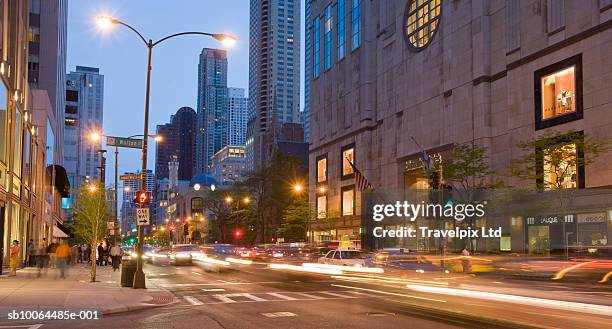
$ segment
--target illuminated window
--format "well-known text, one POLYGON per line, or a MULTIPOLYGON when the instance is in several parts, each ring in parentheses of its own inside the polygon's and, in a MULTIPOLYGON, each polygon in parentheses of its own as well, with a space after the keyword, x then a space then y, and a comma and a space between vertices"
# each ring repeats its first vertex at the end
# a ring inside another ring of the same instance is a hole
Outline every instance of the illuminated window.
POLYGON ((343 187, 341 196, 342 202, 342 214, 343 216, 347 216, 354 215, 354 197, 355 195, 353 186, 348 188, 344 188, 343 187))
POLYGON ((405 36, 411 48, 416 50, 420 50, 429 44, 435 33, 439 25, 441 10, 441 0, 413 0, 408 3, 405 13, 404 26, 405 36))
POLYGON ((319 219, 326 218, 327 208, 327 196, 323 195, 324 196, 318 196, 317 199, 317 218, 319 219))
POLYGON ((578 157, 576 144, 566 144, 562 145, 556 146, 543 150, 543 184, 545 189, 559 189, 576 188, 578 182, 577 161, 578 157))
POLYGON ((324 157, 317 160, 317 183, 319 183, 327 181, 327 159, 328 158, 324 157))
POLYGON ((563 61, 539 70, 535 72, 535 93, 534 97, 536 110, 536 118, 535 116, 536 129, 541 129, 564 123, 582 118, 582 80, 581 55, 577 55, 563 61))
POLYGON ((354 147, 355 146, 351 145, 343 148, 341 153, 342 159, 342 169, 341 167, 342 172, 341 173, 342 179, 352 178, 354 172, 353 168, 354 162, 354 147))

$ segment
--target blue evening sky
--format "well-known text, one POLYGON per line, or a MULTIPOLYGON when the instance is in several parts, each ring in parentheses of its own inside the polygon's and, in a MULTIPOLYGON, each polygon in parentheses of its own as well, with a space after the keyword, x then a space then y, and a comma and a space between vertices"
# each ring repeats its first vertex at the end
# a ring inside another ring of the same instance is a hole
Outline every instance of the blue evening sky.
MULTIPOLYGON (((244 88, 248 94, 248 56, 249 0, 179 0, 175 1, 155 0, 89 0, 85 1, 70 1, 68 12, 68 48, 67 71, 73 71, 77 65, 98 67, 105 78, 104 103, 104 134, 123 136, 143 133, 143 126, 146 68, 146 48, 134 33, 117 25, 110 31, 102 32, 97 28, 95 18, 103 14, 115 17, 135 27, 148 38, 155 40, 176 32, 197 31, 232 34, 238 38, 237 45, 228 50, 228 86, 244 88)), ((222 48, 222 44, 212 38, 196 36, 183 36, 166 41, 154 48, 153 56, 149 131, 153 135, 157 124, 167 123, 171 114, 183 106, 189 106, 195 109, 196 100, 198 55, 203 47, 222 48)), ((140 151, 133 149, 121 149, 119 155, 119 173, 140 169, 140 151)), ((114 177, 114 153, 110 149, 107 158, 107 185, 112 185, 114 177)), ((154 168, 155 149, 153 144, 149 144, 148 168, 154 168)))

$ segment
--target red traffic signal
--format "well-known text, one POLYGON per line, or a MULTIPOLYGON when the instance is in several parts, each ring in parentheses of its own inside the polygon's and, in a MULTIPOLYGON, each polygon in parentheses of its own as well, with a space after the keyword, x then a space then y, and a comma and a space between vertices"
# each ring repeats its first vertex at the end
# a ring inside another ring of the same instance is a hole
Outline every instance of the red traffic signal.
POLYGON ((150 201, 150 192, 144 191, 138 191, 137 193, 136 191, 136 196, 134 200, 134 203, 141 204, 139 205, 144 206, 149 205, 150 201))
POLYGON ((240 238, 242 235, 242 231, 238 229, 234 231, 234 235, 236 238, 240 238))

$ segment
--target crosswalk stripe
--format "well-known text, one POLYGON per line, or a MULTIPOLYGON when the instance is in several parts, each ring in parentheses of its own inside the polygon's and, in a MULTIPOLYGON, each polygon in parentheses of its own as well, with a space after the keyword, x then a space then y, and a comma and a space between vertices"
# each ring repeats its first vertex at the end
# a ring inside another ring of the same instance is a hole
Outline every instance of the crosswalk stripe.
POLYGON ((214 297, 222 302, 227 303, 235 303, 236 301, 230 298, 225 295, 221 295, 217 294, 218 295, 213 295, 214 297))
POLYGON ((297 292, 295 293, 306 297, 312 299, 324 299, 325 297, 318 296, 309 294, 307 293, 297 292))
POLYGON ((286 300, 296 300, 298 299, 288 296, 278 293, 266 293, 269 295, 286 300))
POLYGON ((343 295, 338 293, 326 291, 322 291, 321 294, 325 294, 327 295, 334 296, 342 298, 358 298, 355 296, 351 296, 343 295))
POLYGON ((199 305, 203 305, 203 303, 199 300, 194 297, 190 296, 184 296, 183 298, 188 301, 191 305, 197 306, 199 305))
POLYGON ((267 300, 256 296, 248 293, 244 293, 239 295, 250 299, 256 301, 267 301, 267 300))

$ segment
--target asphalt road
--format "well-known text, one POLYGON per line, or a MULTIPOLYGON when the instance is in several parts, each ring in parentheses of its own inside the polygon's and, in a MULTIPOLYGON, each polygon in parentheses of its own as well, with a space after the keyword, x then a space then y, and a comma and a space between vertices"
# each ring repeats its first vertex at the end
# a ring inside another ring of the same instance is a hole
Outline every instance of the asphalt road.
POLYGON ((565 328, 604 328, 609 326, 612 312, 612 292, 608 288, 596 290, 530 282, 518 282, 480 281, 467 277, 441 278, 399 278, 390 280, 376 275, 338 275, 308 274, 282 270, 272 270, 263 265, 239 265, 228 271, 212 272, 201 266, 176 266, 162 264, 146 266, 147 280, 158 283, 176 296, 176 303, 163 307, 108 316, 96 321, 82 322, 46 322, 38 328, 282 328, 514 328, 528 327, 565 328), (465 294, 475 291, 483 295, 465 294), (526 299, 513 300, 519 295, 526 299))

